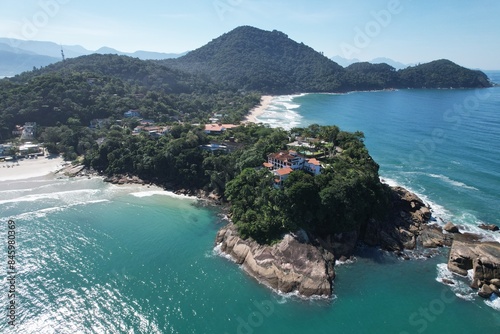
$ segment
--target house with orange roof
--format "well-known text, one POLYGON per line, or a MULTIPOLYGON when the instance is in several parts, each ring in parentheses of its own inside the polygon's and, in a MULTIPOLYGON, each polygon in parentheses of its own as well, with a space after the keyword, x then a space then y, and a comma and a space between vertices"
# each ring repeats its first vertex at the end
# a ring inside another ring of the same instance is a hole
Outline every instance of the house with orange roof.
POLYGON ((204 131, 208 134, 221 134, 227 130, 230 129, 238 127, 240 125, 230 124, 223 124, 219 123, 217 124, 205 124, 204 131))
POLYGON ((310 158, 312 159, 307 159, 304 165, 304 170, 314 175, 318 175, 321 174, 321 162, 314 158, 310 158))
POLYGON ((296 170, 303 170, 316 176, 317 175, 321 174, 322 167, 320 161, 314 158, 307 159, 293 150, 282 151, 268 155, 268 161, 263 163, 263 167, 273 172, 275 179, 275 187, 282 187, 284 182, 290 173, 296 170))
POLYGON ((286 168, 281 168, 273 171, 274 177, 275 175, 274 183, 275 187, 282 187, 284 182, 293 171, 293 169, 289 167, 284 167, 286 168))
POLYGON ((272 165, 274 169, 289 167, 294 170, 303 169, 305 160, 303 156, 299 154, 295 151, 289 150, 291 151, 281 151, 277 153, 273 153, 268 155, 268 163, 272 165))

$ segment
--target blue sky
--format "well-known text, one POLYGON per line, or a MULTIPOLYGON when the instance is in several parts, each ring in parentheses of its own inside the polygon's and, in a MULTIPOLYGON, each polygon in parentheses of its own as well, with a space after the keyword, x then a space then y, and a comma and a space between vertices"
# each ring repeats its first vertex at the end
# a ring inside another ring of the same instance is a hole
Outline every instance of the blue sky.
POLYGON ((105 46, 128 52, 143 50, 163 52, 183 52, 197 48, 240 25, 249 25, 268 30, 280 30, 293 39, 308 45, 330 57, 335 55, 363 60, 370 60, 377 57, 388 57, 404 63, 426 62, 437 59, 446 58, 469 68, 500 69, 500 0, 469 0, 355 0, 351 1, 341 0, 186 0, 179 1, 161 0, 142 1, 88 0, 2 0, 0 4, 0 37, 51 41, 61 44, 71 45, 78 44, 92 50, 105 46))

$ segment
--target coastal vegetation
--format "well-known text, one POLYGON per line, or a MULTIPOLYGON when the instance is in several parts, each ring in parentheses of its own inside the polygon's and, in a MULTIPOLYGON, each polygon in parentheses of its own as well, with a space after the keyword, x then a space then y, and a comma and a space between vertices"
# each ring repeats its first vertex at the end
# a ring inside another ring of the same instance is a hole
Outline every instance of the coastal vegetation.
POLYGON ((398 71, 386 64, 357 63, 344 68, 304 44, 293 41, 280 31, 271 32, 249 27, 240 27, 176 60, 145 61, 125 56, 97 54, 70 59, 0 81, 0 141, 9 140, 16 125, 32 122, 37 124, 36 139, 52 153, 62 153, 67 160, 78 160, 104 175, 131 174, 171 189, 199 189, 213 193, 230 202, 232 217, 242 236, 249 237, 263 243, 272 243, 286 232, 302 229, 320 235, 363 229, 369 218, 383 216, 389 201, 388 191, 379 181, 378 166, 371 158, 363 143, 363 134, 344 132, 334 126, 311 125, 307 128, 288 131, 249 124, 218 134, 207 133, 203 125, 212 122, 238 124, 247 112, 258 103, 263 93, 330 92, 407 87, 414 88, 484 87, 490 84, 482 72, 468 70, 444 59, 398 71), (315 139, 313 155, 321 161, 323 172, 315 176, 302 171, 293 171, 281 188, 274 187, 275 175, 262 166, 268 154, 285 149, 297 135, 315 139), (162 134, 154 137, 145 131, 136 131, 141 121, 162 126, 162 134), (210 144, 224 144, 225 150, 203 149, 210 144))
POLYGON ((342 131, 335 126, 324 126, 312 125, 306 129, 295 128, 291 133, 280 129, 273 129, 260 125, 249 124, 234 129, 224 135, 209 136, 198 126, 176 125, 165 137, 153 138, 147 135, 134 136, 128 131, 116 126, 111 127, 101 145, 90 148, 86 153, 84 164, 106 175, 130 174, 171 189, 200 189, 226 199, 231 203, 231 215, 242 236, 252 238, 262 243, 272 243, 284 233, 301 228, 312 233, 323 235, 359 229, 371 217, 382 216, 387 208, 389 195, 386 188, 380 183, 377 164, 373 161, 363 143, 363 133, 350 133, 342 131), (314 176, 302 171, 296 171, 290 174, 282 189, 273 186, 274 174, 261 166, 269 154, 286 148, 292 133, 314 135, 318 141, 318 148, 322 163, 326 166, 320 175, 314 176), (216 140, 232 147, 224 152, 204 150, 200 147, 216 140))
POLYGON ((363 134, 359 132, 351 133, 341 131, 335 126, 322 126, 312 125, 305 129, 295 129, 291 132, 314 134, 323 148, 322 163, 325 167, 320 175, 315 176, 303 171, 293 171, 285 181, 283 188, 273 187, 274 175, 265 169, 247 168, 227 184, 225 195, 231 203, 232 219, 243 237, 251 237, 259 242, 270 243, 280 238, 284 233, 301 229, 317 235, 325 235, 360 229, 371 217, 383 217, 389 205, 388 189, 379 181, 378 170, 379 166, 372 159, 363 143, 363 134), (328 147, 335 147, 342 153, 328 154, 328 147))

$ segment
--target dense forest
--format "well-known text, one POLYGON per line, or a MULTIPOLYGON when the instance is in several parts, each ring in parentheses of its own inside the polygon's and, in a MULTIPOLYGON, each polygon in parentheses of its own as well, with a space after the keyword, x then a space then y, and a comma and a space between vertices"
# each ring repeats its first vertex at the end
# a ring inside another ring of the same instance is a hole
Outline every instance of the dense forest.
POLYGON ((251 237, 261 243, 271 243, 279 239, 283 233, 296 230, 300 228, 319 236, 348 231, 360 230, 372 218, 383 218, 389 205, 389 190, 380 181, 378 173, 379 166, 373 161, 363 143, 363 134, 359 132, 351 133, 341 131, 335 126, 321 126, 313 125, 306 129, 293 129, 294 133, 305 133, 319 139, 324 147, 342 147, 342 153, 326 156, 321 160, 325 167, 320 175, 314 176, 306 172, 298 170, 291 173, 285 181, 283 189, 273 187, 274 175, 265 169, 246 168, 227 184, 225 194, 231 205, 232 219, 244 238, 251 237))
POLYGON ((232 218, 244 238, 250 237, 262 243, 271 243, 281 237, 282 233, 302 228, 317 235, 324 235, 337 232, 358 230, 372 217, 382 217, 389 205, 387 189, 380 183, 377 164, 373 161, 363 143, 363 134, 340 131, 339 127, 312 125, 305 129, 296 128, 289 132, 279 129, 273 129, 260 125, 249 124, 234 129, 224 135, 209 136, 199 126, 177 125, 165 136, 155 139, 146 135, 134 136, 122 128, 114 126, 107 132, 105 141, 100 145, 94 145, 85 156, 85 164, 107 175, 131 174, 171 189, 200 189, 218 194, 230 202, 232 218), (274 174, 262 166, 268 154, 285 149, 292 133, 321 139, 318 149, 324 152, 322 163, 326 166, 320 175, 314 176, 302 171, 291 172, 282 189, 273 186, 274 174), (204 151, 201 146, 214 141, 227 144, 232 148, 227 151, 204 151), (333 146, 337 148, 339 153, 332 153, 333 146))
POLYGON ((311 92, 342 92, 356 90, 399 88, 466 88, 487 87, 491 85, 483 72, 466 69, 447 60, 439 60, 397 71, 387 64, 358 63, 344 68, 306 45, 291 40, 286 34, 276 31, 266 31, 244 25, 215 39, 204 46, 177 59, 162 60, 161 63, 173 68, 199 75, 204 75, 216 82, 221 82, 235 87, 260 91, 267 94, 285 94, 311 92))
POLYGON ((90 121, 97 118, 110 118, 121 121, 124 112, 131 110, 138 110, 143 118, 165 123, 175 123, 179 122, 200 123, 207 122, 214 113, 223 114, 221 121, 228 122, 239 122, 252 106, 259 104, 260 94, 253 92, 242 93, 232 89, 226 89, 222 86, 196 76, 175 71, 153 63, 124 56, 108 55, 93 55, 72 59, 30 72, 26 72, 13 78, 0 80, 0 141, 9 139, 14 126, 28 122, 36 122, 41 128, 57 126, 61 125, 88 126, 90 121))

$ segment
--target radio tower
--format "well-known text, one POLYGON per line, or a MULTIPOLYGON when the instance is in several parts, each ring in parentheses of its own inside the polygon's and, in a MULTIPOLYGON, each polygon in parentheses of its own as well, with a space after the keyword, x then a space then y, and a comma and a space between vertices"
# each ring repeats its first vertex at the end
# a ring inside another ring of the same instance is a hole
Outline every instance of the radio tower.
POLYGON ((65 75, 66 77, 65 68, 65 57, 64 52, 61 44, 61 54, 63 63, 61 69, 61 77, 64 85, 65 83, 65 78, 66 80, 65 75))
POLYGON ((61 44, 61 52, 63 63, 65 62, 65 57, 62 46, 61 44))

